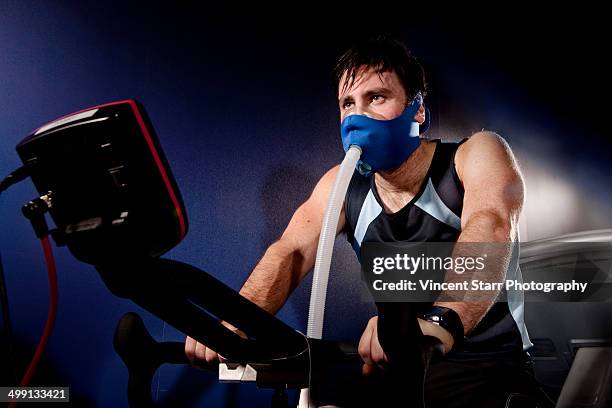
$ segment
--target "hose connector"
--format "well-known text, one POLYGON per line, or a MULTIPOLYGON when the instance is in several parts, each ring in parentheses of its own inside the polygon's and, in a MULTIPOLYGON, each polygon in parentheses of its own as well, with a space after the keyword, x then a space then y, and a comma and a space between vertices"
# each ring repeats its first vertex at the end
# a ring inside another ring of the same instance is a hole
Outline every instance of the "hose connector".
POLYGON ((42 238, 48 235, 48 227, 45 218, 45 213, 53 206, 54 198, 54 193, 50 191, 46 194, 41 196, 28 202, 22 208, 22 212, 27 219, 30 220, 37 238, 42 238))

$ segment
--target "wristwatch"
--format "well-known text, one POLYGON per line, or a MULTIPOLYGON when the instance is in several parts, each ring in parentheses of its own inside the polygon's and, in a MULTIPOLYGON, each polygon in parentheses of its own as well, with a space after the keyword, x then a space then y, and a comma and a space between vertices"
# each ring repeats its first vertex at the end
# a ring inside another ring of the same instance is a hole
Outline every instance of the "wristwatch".
POLYGON ((455 311, 449 308, 437 306, 433 306, 428 312, 424 313, 419 317, 424 320, 438 325, 448 331, 452 336, 454 340, 454 348, 465 340, 463 325, 459 316, 455 311))

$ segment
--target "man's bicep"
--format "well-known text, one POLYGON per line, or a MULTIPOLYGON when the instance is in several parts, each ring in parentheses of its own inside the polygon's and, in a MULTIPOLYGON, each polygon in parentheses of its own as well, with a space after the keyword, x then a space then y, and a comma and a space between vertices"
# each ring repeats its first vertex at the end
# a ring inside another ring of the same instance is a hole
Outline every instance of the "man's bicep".
MULTIPOLYGON (((314 264, 320 232, 329 195, 331 191, 338 169, 338 165, 328 171, 319 181, 315 187, 311 195, 295 212, 281 238, 290 242, 293 247, 300 252, 304 259, 304 263, 310 266, 314 264)), ((343 209, 339 219, 338 232, 344 227, 344 213, 343 209)))
POLYGON ((462 160, 462 170, 460 174, 465 190, 462 217, 462 228, 465 228, 473 217, 487 216, 507 226, 513 226, 518 220, 518 216, 522 207, 524 198, 524 186, 518 165, 509 146, 500 136, 490 132, 480 132, 472 137, 469 141, 471 145, 465 149, 462 160))

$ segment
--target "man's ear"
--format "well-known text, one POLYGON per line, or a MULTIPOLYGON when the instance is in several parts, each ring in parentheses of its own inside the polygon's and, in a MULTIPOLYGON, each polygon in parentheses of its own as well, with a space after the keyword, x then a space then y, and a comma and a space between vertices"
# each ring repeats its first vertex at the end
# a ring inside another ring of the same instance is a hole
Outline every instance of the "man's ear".
POLYGON ((415 115, 414 119, 421 125, 425 122, 425 109, 424 105, 421 105, 415 115))

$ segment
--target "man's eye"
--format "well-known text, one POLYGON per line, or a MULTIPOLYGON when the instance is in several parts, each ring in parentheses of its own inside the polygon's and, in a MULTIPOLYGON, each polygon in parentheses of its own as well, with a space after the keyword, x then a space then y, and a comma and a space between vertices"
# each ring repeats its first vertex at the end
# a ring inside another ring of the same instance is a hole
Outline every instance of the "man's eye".
POLYGON ((383 102, 385 98, 384 97, 383 95, 373 95, 371 99, 373 101, 371 102, 379 103, 383 102))
POLYGON ((353 106, 353 102, 344 102, 342 107, 346 110, 347 109, 351 108, 353 106))

